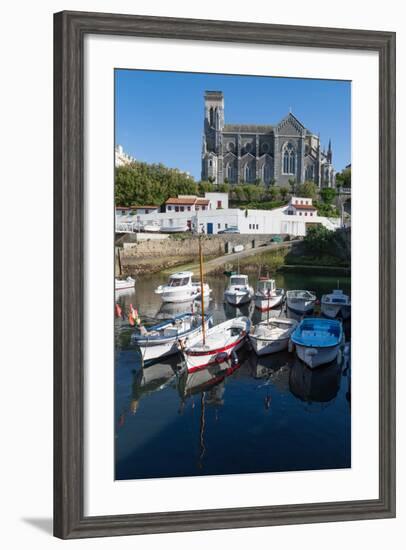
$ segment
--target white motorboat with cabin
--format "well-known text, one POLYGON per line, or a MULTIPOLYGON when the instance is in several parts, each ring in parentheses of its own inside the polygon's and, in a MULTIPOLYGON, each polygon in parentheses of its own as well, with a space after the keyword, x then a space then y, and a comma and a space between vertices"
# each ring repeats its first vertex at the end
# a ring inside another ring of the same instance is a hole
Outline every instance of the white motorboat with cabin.
POLYGON ((230 304, 235 306, 239 306, 244 304, 250 302, 254 293, 253 288, 250 286, 247 275, 239 274, 234 274, 230 276, 228 288, 225 290, 224 295, 225 300, 230 304))
POLYGON ((313 312, 316 301, 316 296, 314 293, 307 290, 287 290, 286 295, 287 307, 295 313, 302 315, 309 314, 313 312))
POLYGON ((345 294, 341 289, 334 289, 332 293, 323 295, 321 299, 321 313, 326 317, 332 319, 339 317, 343 319, 348 319, 351 314, 351 304, 349 296, 345 294))
MULTIPOLYGON (((132 336, 132 342, 137 345, 140 350, 143 362, 151 361, 178 353, 178 347, 179 341, 185 340, 189 337, 194 337, 200 335, 202 331, 203 325, 201 316, 190 313, 186 313, 173 318, 156 325, 146 328, 142 324, 132 336)), ((205 315, 205 328, 208 329, 212 323, 212 317, 209 315, 205 315)))
POLYGON ((304 318, 291 335, 291 341, 295 348, 298 357, 311 368, 314 368, 331 362, 337 358, 344 339, 342 324, 340 321, 320 318, 304 318))
POLYGON ((290 338, 298 323, 296 320, 292 319, 276 317, 271 317, 271 318, 260 323, 251 329, 249 336, 250 342, 254 351, 258 356, 265 355, 282 351, 288 348, 290 338))
POLYGON ((132 289, 134 290, 135 283, 135 279, 134 279, 130 276, 125 279, 115 279, 115 290, 132 289))
POLYGON ((205 283, 202 285, 198 282, 193 282, 192 280, 193 272, 187 271, 174 273, 170 276, 167 284, 161 285, 155 290, 155 294, 160 295, 163 302, 173 302, 175 303, 191 301, 201 297, 201 290, 203 285, 204 298, 208 299, 211 292, 209 285, 205 283))
POLYGON ((188 372, 194 372, 217 363, 222 363, 230 358, 232 354, 242 347, 250 330, 251 324, 250 320, 246 317, 237 317, 212 327, 195 337, 188 337, 185 343, 181 342, 179 347, 184 359, 188 372))
POLYGON ((256 308, 263 312, 279 306, 282 302, 284 298, 285 294, 284 289, 276 288, 275 280, 268 278, 260 278, 257 284, 257 288, 254 297, 254 303, 256 308))

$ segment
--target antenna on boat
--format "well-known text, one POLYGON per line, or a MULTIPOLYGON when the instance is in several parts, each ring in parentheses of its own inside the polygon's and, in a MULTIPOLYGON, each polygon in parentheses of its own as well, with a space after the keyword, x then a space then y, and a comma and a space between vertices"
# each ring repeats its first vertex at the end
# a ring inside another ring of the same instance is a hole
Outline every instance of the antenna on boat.
POLYGON ((201 239, 201 234, 199 234, 199 258, 200 276, 201 298, 201 305, 202 327, 202 331, 203 345, 205 345, 206 339, 205 326, 205 322, 204 299, 204 292, 203 269, 203 257, 201 239))

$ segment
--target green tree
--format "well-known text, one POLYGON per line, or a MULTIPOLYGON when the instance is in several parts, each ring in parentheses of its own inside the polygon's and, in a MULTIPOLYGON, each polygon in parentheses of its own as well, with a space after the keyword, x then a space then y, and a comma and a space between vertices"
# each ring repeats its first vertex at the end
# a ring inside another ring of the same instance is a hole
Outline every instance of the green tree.
POLYGON ((286 198, 289 192, 289 189, 285 186, 284 186, 280 188, 280 195, 282 199, 282 200, 286 200, 286 198))
POLYGON ((350 166, 346 168, 340 173, 336 173, 336 185, 339 183, 341 187, 347 188, 351 188, 351 166, 350 166))
POLYGON ((320 196, 322 200, 325 204, 330 205, 332 204, 336 196, 336 190, 333 188, 325 187, 320 190, 320 196))
POLYGON ((296 186, 296 190, 295 192, 296 196, 315 199, 317 196, 318 189, 315 183, 310 181, 306 181, 301 185, 296 186))
POLYGON ((294 195, 296 191, 296 180, 293 178, 289 178, 288 183, 290 187, 290 192, 294 195))

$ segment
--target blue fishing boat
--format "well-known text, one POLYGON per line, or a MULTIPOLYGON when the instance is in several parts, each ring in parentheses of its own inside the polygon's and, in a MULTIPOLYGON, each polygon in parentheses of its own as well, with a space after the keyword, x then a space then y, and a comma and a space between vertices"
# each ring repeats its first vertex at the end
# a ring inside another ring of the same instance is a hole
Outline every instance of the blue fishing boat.
POLYGON ((292 334, 291 341, 295 348, 298 357, 312 369, 323 364, 329 363, 336 359, 343 341, 343 332, 342 323, 337 320, 318 318, 306 318, 301 321, 299 325, 292 334))
MULTIPOLYGON (((178 347, 179 343, 186 344, 189 337, 194 336, 198 336, 202 331, 203 324, 201 315, 190 313, 186 313, 174 317, 163 322, 149 327, 140 325, 132 336, 132 342, 138 346, 144 363, 172 355, 178 353, 178 347)), ((212 315, 205 315, 205 325, 206 331, 212 324, 212 315)))

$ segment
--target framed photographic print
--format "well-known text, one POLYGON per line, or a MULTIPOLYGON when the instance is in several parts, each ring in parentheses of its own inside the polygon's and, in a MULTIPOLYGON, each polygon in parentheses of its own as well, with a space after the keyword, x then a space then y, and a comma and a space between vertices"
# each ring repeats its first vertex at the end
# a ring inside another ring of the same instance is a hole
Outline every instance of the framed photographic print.
POLYGON ((55 429, 55 536, 69 538, 199 530, 394 517, 395 504, 395 34, 387 32, 73 12, 55 14, 55 429))

